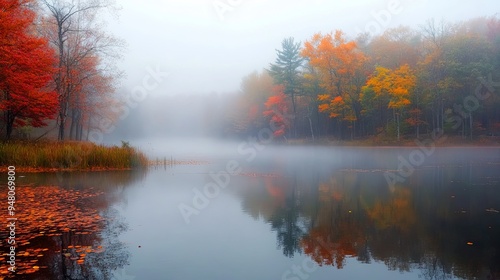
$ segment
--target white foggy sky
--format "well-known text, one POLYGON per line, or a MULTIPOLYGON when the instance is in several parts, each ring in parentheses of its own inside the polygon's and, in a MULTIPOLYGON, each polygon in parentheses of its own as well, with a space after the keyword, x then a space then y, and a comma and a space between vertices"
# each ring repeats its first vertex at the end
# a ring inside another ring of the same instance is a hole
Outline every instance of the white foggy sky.
POLYGON ((379 24, 371 13, 386 9, 391 2, 399 3, 399 13, 393 14, 388 22, 379 25, 383 30, 401 25, 416 26, 431 18, 453 21, 482 16, 491 16, 499 12, 500 3, 496 0, 463 1, 395 0, 312 0, 306 1, 274 0, 144 0, 117 0, 117 4, 121 7, 118 20, 110 20, 108 28, 114 35, 125 40, 127 44, 127 49, 119 66, 127 75, 122 84, 127 89, 141 84, 147 68, 159 68, 170 73, 169 77, 149 94, 154 95, 165 95, 218 92, 234 92, 240 88, 241 79, 255 70, 259 71, 275 60, 276 49, 280 49, 282 39, 291 36, 302 42, 308 39, 316 32, 326 33, 340 28, 349 36, 353 37, 371 23, 379 24), (213 4, 217 1, 221 3, 239 3, 231 10, 224 13, 224 20, 220 19, 213 4))

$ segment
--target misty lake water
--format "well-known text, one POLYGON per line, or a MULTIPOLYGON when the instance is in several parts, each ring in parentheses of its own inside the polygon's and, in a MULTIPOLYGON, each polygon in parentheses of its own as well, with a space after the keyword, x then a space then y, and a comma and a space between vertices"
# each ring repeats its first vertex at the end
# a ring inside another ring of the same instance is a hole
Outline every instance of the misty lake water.
MULTIPOLYGON (((185 142, 158 142, 132 142, 152 157, 178 160, 176 165, 159 165, 143 171, 47 173, 17 174, 17 219, 16 236, 19 246, 17 253, 18 279, 167 279, 171 280, 272 279, 499 279, 500 272, 500 148, 494 148, 373 148, 349 147, 259 146, 251 143, 185 142)), ((7 265, 6 227, 2 227, 1 266, 4 278, 7 265)), ((3 183, 1 199, 6 202, 6 187, 3 183)), ((6 211, 2 211, 2 221, 6 221, 6 211)), ((6 183, 6 174, 2 174, 1 181, 6 183)))

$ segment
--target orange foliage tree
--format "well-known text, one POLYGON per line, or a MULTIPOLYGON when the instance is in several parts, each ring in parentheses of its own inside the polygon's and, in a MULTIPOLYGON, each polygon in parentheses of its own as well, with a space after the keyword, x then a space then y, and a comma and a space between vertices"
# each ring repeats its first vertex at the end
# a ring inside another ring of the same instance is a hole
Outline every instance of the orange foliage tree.
POLYGON ((45 125, 45 120, 53 118, 57 108, 57 98, 56 93, 48 89, 48 85, 55 70, 53 66, 55 62, 54 52, 49 48, 47 41, 34 35, 33 24, 35 13, 28 8, 32 1, 0 0, 0 103, 0 109, 3 113, 3 119, 6 130, 6 137, 10 138, 14 127, 27 125, 38 127, 45 125))
POLYGON ((359 118, 361 107, 359 100, 359 96, 364 80, 363 70, 367 57, 359 50, 355 41, 347 41, 343 32, 338 30, 333 34, 330 33, 325 35, 315 34, 310 40, 305 42, 301 55, 307 58, 311 67, 317 69, 322 87, 325 93, 317 96, 320 103, 318 109, 322 112, 327 112, 331 118, 335 118, 340 117, 342 120, 354 123, 359 118))

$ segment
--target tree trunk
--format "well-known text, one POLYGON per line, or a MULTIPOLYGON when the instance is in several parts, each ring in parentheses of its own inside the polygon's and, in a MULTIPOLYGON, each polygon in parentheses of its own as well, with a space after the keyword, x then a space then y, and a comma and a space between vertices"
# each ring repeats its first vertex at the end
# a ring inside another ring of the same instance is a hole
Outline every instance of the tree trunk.
POLYGON ((5 112, 6 118, 6 138, 8 141, 11 137, 13 130, 13 126, 15 118, 10 110, 9 110, 5 112))
POLYGON ((310 129, 312 140, 314 142, 315 142, 315 138, 314 133, 313 126, 312 122, 311 117, 310 107, 308 105, 308 117, 310 129))
POLYGON ((465 133, 465 124, 466 126, 465 121, 462 117, 461 119, 462 134, 461 132, 462 136, 462 139, 465 139, 466 138, 465 133))
POLYGON ((59 118, 60 116, 59 123, 58 136, 58 140, 60 141, 64 140, 64 136, 65 130, 64 131, 65 123, 65 117, 63 113, 61 112, 60 111, 59 118))
POLYGON ((441 100, 441 108, 440 112, 441 116, 440 121, 441 119, 441 129, 443 133, 444 131, 444 102, 445 101, 441 100))
POLYGON ((472 140, 473 136, 473 121, 472 112, 469 112, 469 120, 470 136, 470 140, 472 140))
POLYGON ((60 124, 59 122, 58 140, 64 140, 64 129, 66 122, 66 101, 64 97, 64 92, 62 84, 63 79, 62 75, 63 71, 64 57, 64 48, 63 27, 63 23, 62 19, 57 16, 56 15, 56 19, 58 27, 58 46, 59 54, 58 71, 56 79, 56 92, 58 93, 59 97, 60 106, 59 111, 59 118, 60 124))
POLYGON ((397 125, 397 140, 399 143, 400 139, 400 120, 399 113, 396 113, 397 125))
POLYGON ((439 106, 436 111, 437 111, 436 114, 436 131, 438 132, 440 131, 440 127, 439 114, 439 106))
POLYGON ((91 128, 91 119, 89 116, 88 121, 88 125, 86 135, 86 141, 89 141, 89 136, 91 128))
POLYGON ((74 108, 72 111, 71 122, 69 135, 69 139, 74 140, 74 136, 76 128, 75 126, 76 124, 76 112, 74 108))
POLYGON ((314 130, 313 129, 312 121, 309 115, 308 119, 309 119, 310 130, 313 143, 314 142, 315 142, 314 130))
POLYGON ((296 111, 295 96, 293 91, 291 92, 291 96, 293 111, 293 134, 294 138, 297 138, 297 124, 296 111))
POLYGON ((79 121, 79 127, 77 131, 78 132, 77 136, 77 140, 81 141, 83 137, 82 138, 83 132, 83 125, 81 121, 79 121))
POLYGON ((342 121, 337 118, 336 117, 336 121, 338 125, 339 135, 339 139, 341 140, 343 139, 342 126, 342 121))
POLYGON ((355 123, 356 122, 352 121, 351 132, 351 142, 353 139, 353 135, 355 128, 355 123))

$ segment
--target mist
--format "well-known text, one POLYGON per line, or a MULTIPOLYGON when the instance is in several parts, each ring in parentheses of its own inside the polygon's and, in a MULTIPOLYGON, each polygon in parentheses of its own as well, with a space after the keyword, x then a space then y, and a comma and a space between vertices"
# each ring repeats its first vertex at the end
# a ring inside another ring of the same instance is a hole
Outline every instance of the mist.
POLYGON ((244 77, 256 72, 263 73, 276 59, 276 51, 281 48, 283 38, 293 37, 296 42, 303 43, 317 33, 325 34, 341 29, 349 40, 356 40, 360 34, 365 33, 371 38, 381 35, 386 31, 403 25, 418 31, 431 19, 440 22, 454 23, 479 17, 489 17, 498 12, 496 2, 484 1, 479 4, 468 1, 457 2, 447 1, 436 3, 428 1, 352 1, 348 2, 315 0, 307 2, 265 1, 234 1, 230 3, 219 1, 164 1, 160 4, 151 0, 139 3, 132 1, 120 1, 119 19, 110 20, 107 28, 127 42, 128 47, 119 66, 126 73, 117 96, 126 100, 137 87, 142 85, 152 69, 168 72, 168 76, 147 89, 146 96, 131 106, 126 104, 128 113, 116 121, 111 132, 105 133, 103 143, 117 143, 121 140, 132 141, 154 138, 183 139, 243 139, 249 135, 237 135, 229 131, 236 104, 241 96, 244 77))
POLYGON ((308 1, 262 0, 143 0, 48 0, 40 1, 2 1, 0 15, 0 49, 0 134, 0 162, 6 225, 0 233, 11 245, 0 247, 0 255, 6 256, 0 266, 7 273, 41 279, 298 279, 500 279, 500 175, 500 17, 498 0, 469 1, 389 0, 312 0, 308 1), (35 38, 34 29, 40 29, 41 38, 35 38))
POLYGON ((171 76, 154 90, 151 95, 199 94, 234 92, 239 89, 242 77, 254 71, 259 71, 273 62, 284 38, 293 37, 300 42, 307 40, 317 32, 326 33, 341 29, 353 40, 361 32, 368 31, 375 36, 388 29, 402 25, 417 28, 429 19, 442 20, 452 22, 483 16, 491 16, 499 12, 497 2, 490 0, 479 2, 463 1, 393 0, 376 0, 336 1, 317 0, 304 2, 298 1, 229 1, 221 0, 199 1, 195 0, 181 1, 169 0, 160 2, 151 0, 138 2, 130 0, 118 2, 121 7, 118 19, 109 20, 108 28, 112 34, 124 39, 128 46, 120 66, 127 75, 123 82, 123 87, 129 89, 141 83, 148 67, 158 67, 164 71, 170 72, 171 76), (387 18, 381 11, 387 11, 390 5, 396 8, 387 18), (227 9, 220 10, 221 5, 227 9))

